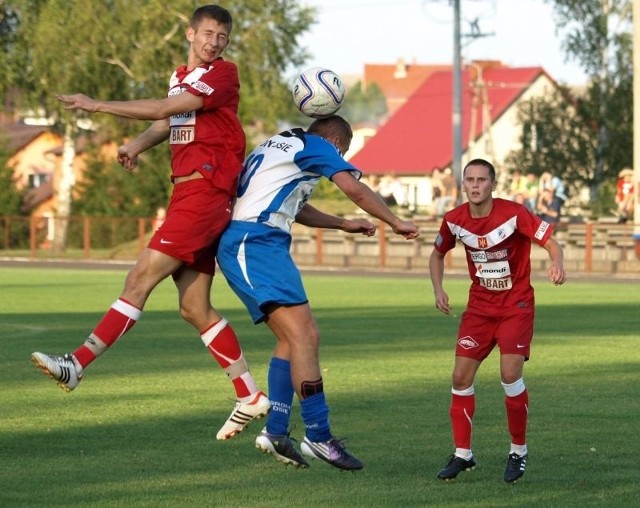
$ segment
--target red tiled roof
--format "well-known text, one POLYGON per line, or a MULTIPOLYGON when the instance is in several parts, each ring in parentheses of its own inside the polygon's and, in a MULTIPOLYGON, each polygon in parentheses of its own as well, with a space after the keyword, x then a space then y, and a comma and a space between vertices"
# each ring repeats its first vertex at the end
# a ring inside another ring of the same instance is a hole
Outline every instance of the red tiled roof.
MULTIPOLYGON (((451 71, 439 71, 429 76, 408 100, 349 161, 369 174, 428 175, 436 168, 451 166, 453 145, 452 122, 452 84, 453 76, 451 71)), ((483 70, 483 79, 486 84, 491 119, 494 123, 514 102, 544 71, 541 67, 521 68, 498 67, 483 70)), ((473 88, 470 73, 467 69, 462 74, 462 141, 463 151, 468 146, 473 88)), ((474 139, 482 133, 481 106, 478 106, 474 139)))
POLYGON ((379 86, 387 101, 389 113, 394 113, 416 90, 431 74, 438 71, 450 69, 452 65, 435 65, 405 64, 402 60, 395 64, 365 64, 364 71, 364 83, 366 86, 375 83, 379 86))

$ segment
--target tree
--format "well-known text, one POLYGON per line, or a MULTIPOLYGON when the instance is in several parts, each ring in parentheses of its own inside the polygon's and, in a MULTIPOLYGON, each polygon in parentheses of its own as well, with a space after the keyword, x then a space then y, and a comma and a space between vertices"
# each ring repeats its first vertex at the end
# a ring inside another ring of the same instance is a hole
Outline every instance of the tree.
POLYGON ((16 179, 14 176, 14 169, 9 163, 9 157, 10 157, 7 140, 0 136, 0 216, 13 215, 21 215, 21 207, 24 197, 24 193, 18 190, 16 179))
POLYGON ((349 98, 345 102, 340 113, 353 124, 370 122, 373 123, 379 123, 382 117, 386 116, 387 110, 387 106, 385 97, 381 89, 377 83, 373 83, 365 88, 361 82, 358 82, 348 89, 346 96, 349 98))
POLYGON ((518 114, 518 121, 522 126, 521 149, 512 152, 505 158, 505 168, 510 171, 518 170, 539 175, 546 170, 560 175, 571 188, 576 189, 593 183, 592 175, 587 169, 595 166, 596 146, 594 140, 594 134, 590 128, 590 122, 585 122, 581 115, 582 111, 580 104, 575 102, 567 88, 561 88, 548 96, 533 98, 521 104, 518 114))
MULTIPOLYGON (((548 167, 559 169, 567 179, 584 183, 590 187, 591 202, 596 204, 602 185, 615 179, 618 171, 623 167, 632 165, 632 111, 629 105, 632 101, 632 37, 631 0, 546 0, 553 4, 559 30, 565 30, 565 39, 563 45, 567 58, 575 60, 582 65, 589 78, 586 92, 580 96, 562 103, 554 115, 548 108, 558 107, 558 97, 551 97, 545 107, 539 102, 530 106, 530 112, 539 116, 527 116, 527 110, 523 111, 523 119, 529 128, 534 124, 539 129, 556 129, 556 140, 563 139, 566 143, 553 142, 554 136, 547 137, 546 141, 550 142, 544 155, 548 167), (564 118, 568 113, 572 119, 564 118)), ((526 129, 523 138, 522 154, 514 156, 510 159, 523 162, 533 157, 531 145, 527 143, 526 129)), ((535 146, 540 148, 540 140, 535 146)), ((529 170, 527 166, 519 168, 529 170)))
POLYGON ((131 173, 123 170, 112 157, 107 158, 94 149, 89 153, 83 178, 75 190, 78 197, 74 199, 72 209, 73 215, 119 217, 154 217, 158 208, 166 206, 170 192, 170 182, 167 177, 168 157, 166 148, 158 147, 143 155, 146 160, 143 168, 138 168, 131 173), (149 170, 154 167, 161 167, 160 171, 149 170))
MULTIPOLYGON (((10 71, 1 76, 3 91, 15 86, 21 87, 23 104, 53 121, 56 129, 64 134, 63 165, 58 192, 58 216, 67 217, 70 212, 74 184, 72 166, 80 126, 109 133, 114 138, 138 132, 146 128, 139 123, 104 115, 91 116, 63 111, 54 94, 80 92, 106 100, 120 100, 165 96, 169 72, 185 61, 187 48, 184 33, 194 6, 189 0, 179 0, 169 3, 159 0, 107 0, 99 2, 87 2, 83 0, 14 0, 7 3, 18 19, 15 41, 5 59, 10 71)), ((255 124, 271 128, 291 107, 289 87, 284 75, 289 65, 300 65, 306 56, 297 41, 311 24, 314 11, 293 0, 238 0, 227 4, 235 19, 231 46, 226 56, 238 63, 241 79, 241 120, 246 124, 255 124)), ((64 248, 65 229, 56 231, 55 250, 64 248)), ((55 221, 63 229, 66 221, 55 221)))

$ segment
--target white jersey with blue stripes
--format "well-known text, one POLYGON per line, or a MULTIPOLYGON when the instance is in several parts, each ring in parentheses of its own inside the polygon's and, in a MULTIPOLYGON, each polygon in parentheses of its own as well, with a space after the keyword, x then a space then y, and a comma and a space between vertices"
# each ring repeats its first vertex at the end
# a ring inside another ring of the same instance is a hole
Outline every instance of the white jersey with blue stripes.
POLYGON ((262 223, 290 232, 295 217, 307 201, 322 176, 331 179, 334 174, 343 171, 350 171, 357 180, 361 177, 361 172, 344 159, 332 144, 320 136, 307 133, 301 129, 293 129, 281 133, 268 139, 259 146, 246 158, 240 178, 232 220, 262 223))

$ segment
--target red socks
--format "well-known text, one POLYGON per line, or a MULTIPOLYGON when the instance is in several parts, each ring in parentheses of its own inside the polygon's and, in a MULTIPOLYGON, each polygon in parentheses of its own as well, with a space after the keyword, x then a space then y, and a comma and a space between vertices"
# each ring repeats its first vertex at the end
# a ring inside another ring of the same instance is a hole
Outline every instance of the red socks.
POLYGON ((241 349, 238 339, 232 327, 228 323, 225 318, 215 323, 201 333, 201 338, 203 342, 220 366, 224 368, 232 382, 238 398, 241 399, 249 397, 259 391, 258 387, 250 374, 241 349))
POLYGON ((509 430, 512 439, 512 443, 518 445, 522 445, 526 444, 526 436, 528 409, 528 393, 526 389, 516 396, 505 396, 505 403, 509 430))
POLYGON ((103 317, 96 327, 86 340, 83 345, 73 352, 74 357, 83 368, 87 366, 110 347, 135 324, 141 315, 142 311, 121 298, 113 303, 111 307, 103 317))
POLYGON ((472 419, 475 411, 475 396, 473 392, 469 395, 464 395, 452 394, 450 410, 450 416, 452 427, 454 444, 456 448, 471 450, 472 419))

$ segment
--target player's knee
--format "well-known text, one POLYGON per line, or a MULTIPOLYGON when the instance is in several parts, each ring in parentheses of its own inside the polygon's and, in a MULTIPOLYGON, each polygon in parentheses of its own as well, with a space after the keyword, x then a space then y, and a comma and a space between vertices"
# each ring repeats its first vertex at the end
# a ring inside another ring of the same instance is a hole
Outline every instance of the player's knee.
POLYGON ((473 377, 471 377, 466 373, 459 373, 455 372, 452 376, 452 385, 453 389, 461 391, 466 390, 473 385, 473 377))
POLYGON ((197 327, 196 321, 199 313, 195 310, 193 306, 182 304, 180 304, 179 311, 181 318, 190 324, 197 327))

